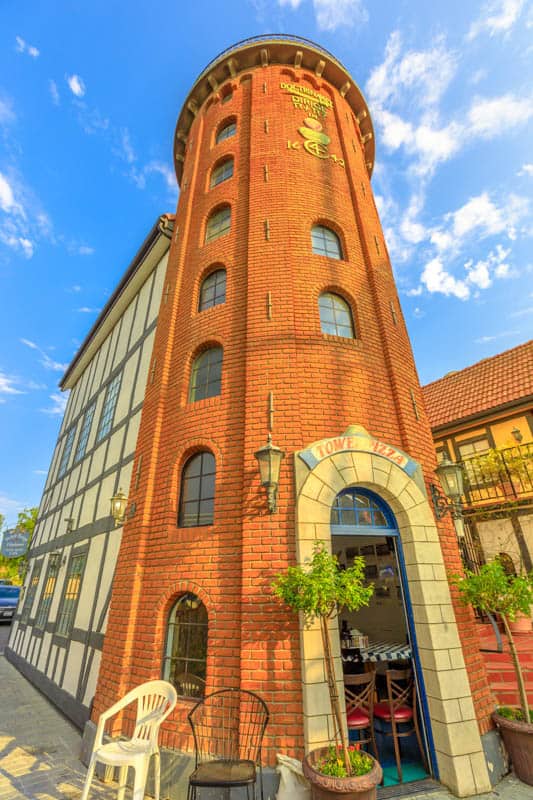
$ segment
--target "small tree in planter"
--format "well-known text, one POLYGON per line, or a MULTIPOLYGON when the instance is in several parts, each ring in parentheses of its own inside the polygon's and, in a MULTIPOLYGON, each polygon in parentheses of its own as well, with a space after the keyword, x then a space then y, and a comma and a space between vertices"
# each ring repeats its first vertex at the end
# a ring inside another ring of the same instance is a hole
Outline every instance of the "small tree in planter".
POLYGON ((533 723, 533 711, 529 707, 523 674, 510 624, 520 612, 529 615, 533 599, 533 573, 526 575, 509 575, 497 558, 483 565, 478 575, 467 570, 466 577, 453 576, 452 580, 459 589, 461 600, 465 605, 469 604, 481 611, 499 615, 503 622, 508 641, 516 676, 520 699, 520 709, 499 708, 493 719, 501 730, 517 776, 529 784, 533 786, 533 723), (518 749, 513 744, 517 739, 518 749))
MULTIPOLYGON (((329 626, 329 622, 344 608, 350 611, 355 611, 368 604, 374 590, 373 585, 364 586, 364 558, 355 556, 352 566, 344 570, 339 569, 337 557, 329 553, 323 542, 318 542, 308 565, 289 567, 286 574, 278 574, 272 586, 275 595, 292 610, 303 613, 307 623, 319 619, 324 651, 324 661, 332 712, 335 723, 337 741, 334 743, 341 748, 344 764, 345 774, 351 777, 354 773, 354 764, 358 759, 354 757, 353 748, 349 749, 343 722, 337 687, 329 626)), ((375 763, 362 752, 361 758, 367 766, 358 774, 369 771, 375 763)))

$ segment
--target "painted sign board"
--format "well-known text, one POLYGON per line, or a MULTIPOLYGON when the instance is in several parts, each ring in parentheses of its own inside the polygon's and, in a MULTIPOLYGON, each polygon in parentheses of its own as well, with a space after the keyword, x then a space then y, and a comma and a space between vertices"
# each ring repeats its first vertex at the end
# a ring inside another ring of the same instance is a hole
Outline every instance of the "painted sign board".
POLYGON ((344 434, 316 442, 298 454, 311 470, 325 458, 334 454, 351 450, 371 452, 390 460, 412 477, 419 465, 402 451, 388 444, 369 436, 358 432, 353 434, 348 432, 344 434))
POLYGON ((2 555, 7 558, 15 558, 23 555, 26 553, 29 541, 30 532, 26 532, 19 529, 12 529, 4 532, 1 548, 2 555))

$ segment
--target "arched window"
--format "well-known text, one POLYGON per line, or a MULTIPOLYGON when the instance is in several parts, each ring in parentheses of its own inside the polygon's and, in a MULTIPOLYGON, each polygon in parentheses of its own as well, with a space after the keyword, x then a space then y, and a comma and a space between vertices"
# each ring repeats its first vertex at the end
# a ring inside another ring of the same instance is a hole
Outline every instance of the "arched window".
POLYGON ((206 228, 205 241, 207 243, 226 234, 230 231, 231 223, 231 210, 230 206, 225 206, 212 213, 208 220, 206 228))
POLYGON ((211 173, 210 188, 212 188, 224 181, 227 180, 233 176, 234 161, 232 157, 229 157, 215 167, 211 173))
POLYGON ((348 304, 343 298, 338 295, 329 292, 321 294, 318 301, 320 315, 321 331, 324 333, 346 338, 354 338, 354 328, 352 316, 350 308, 348 304))
POLYGON ((224 125, 218 132, 216 138, 216 142, 217 144, 235 135, 236 131, 236 121, 234 120, 224 125))
POLYGON ((178 527, 196 527, 212 524, 214 519, 214 509, 216 466, 214 455, 207 450, 193 455, 186 463, 182 472, 178 523, 178 527))
POLYGON ((190 592, 178 598, 171 610, 168 618, 165 653, 163 663, 163 678, 174 685, 180 697, 202 698, 205 692, 208 628, 208 617, 206 608, 198 597, 190 592))
POLYGON ((192 367, 189 396, 189 401, 192 402, 219 395, 221 391, 221 379, 223 355, 223 349, 220 347, 214 347, 202 352, 195 360, 192 367))
POLYGON ((312 251, 313 253, 335 259, 343 259, 342 250, 339 238, 334 231, 324 226, 316 225, 311 229, 312 251))
POLYGON ((331 514, 331 526, 347 526, 361 528, 363 533, 371 533, 372 529, 380 531, 397 531, 397 526, 393 516, 388 507, 378 496, 371 492, 357 487, 352 487, 339 492, 333 504, 331 514))
POLYGON ((226 298, 226 269, 218 269, 207 276, 202 283, 200 293, 199 306, 198 310, 202 311, 208 308, 224 303, 226 298))

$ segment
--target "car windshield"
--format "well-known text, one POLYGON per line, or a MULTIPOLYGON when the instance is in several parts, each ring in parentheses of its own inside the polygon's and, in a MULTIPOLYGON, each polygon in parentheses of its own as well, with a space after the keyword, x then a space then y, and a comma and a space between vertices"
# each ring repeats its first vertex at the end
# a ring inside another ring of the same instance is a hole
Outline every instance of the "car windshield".
POLYGON ((2 585, 4 586, 0 586, 0 599, 5 598, 17 598, 20 592, 20 587, 14 586, 8 586, 2 585))

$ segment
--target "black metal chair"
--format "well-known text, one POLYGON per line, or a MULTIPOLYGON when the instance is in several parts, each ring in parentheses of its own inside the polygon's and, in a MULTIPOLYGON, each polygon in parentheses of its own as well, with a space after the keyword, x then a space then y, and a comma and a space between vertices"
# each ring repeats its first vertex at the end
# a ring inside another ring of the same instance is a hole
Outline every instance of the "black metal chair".
POLYGON ((235 689, 225 689, 211 694, 195 705, 188 715, 194 739, 196 763, 195 768, 189 779, 188 800, 196 800, 198 788, 216 787, 221 788, 246 787, 247 797, 250 800, 250 791, 253 787, 253 797, 256 798, 257 778, 257 766, 259 770, 261 795, 263 800, 263 779, 261 761, 262 741, 269 717, 267 706, 259 696, 250 691, 235 689))

